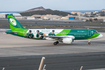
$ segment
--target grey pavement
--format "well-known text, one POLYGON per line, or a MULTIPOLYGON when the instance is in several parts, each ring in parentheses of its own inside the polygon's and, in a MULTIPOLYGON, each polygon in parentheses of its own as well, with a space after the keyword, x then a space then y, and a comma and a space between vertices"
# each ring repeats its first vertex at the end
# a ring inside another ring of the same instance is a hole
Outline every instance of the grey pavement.
POLYGON ((101 33, 104 35, 104 37, 100 39, 95 39, 91 40, 92 44, 90 45, 87 44, 87 40, 80 40, 76 41, 78 40, 75 41, 71 44, 65 44, 61 43, 55 46, 53 44, 54 41, 40 40, 36 40, 23 38, 7 34, 3 34, 3 32, 0 32, 0 57, 16 56, 31 55, 49 55, 53 54, 51 55, 56 54, 66 54, 81 53, 96 52, 103 52, 105 51, 105 33, 101 33))
POLYGON ((83 70, 90 69, 97 69, 102 70, 105 66, 105 33, 101 33, 104 35, 104 37, 100 39, 95 39, 91 41, 93 43, 90 45, 88 45, 86 40, 75 41, 74 43, 70 45, 64 44, 61 43, 56 46, 53 45, 53 41, 37 40, 33 40, 19 37, 7 34, 4 34, 4 31, 0 31, 0 69, 5 68, 5 70, 37 70, 39 66, 41 58, 42 56, 46 57, 44 65, 45 64, 47 65, 45 70, 79 70, 81 66, 83 66, 83 70))

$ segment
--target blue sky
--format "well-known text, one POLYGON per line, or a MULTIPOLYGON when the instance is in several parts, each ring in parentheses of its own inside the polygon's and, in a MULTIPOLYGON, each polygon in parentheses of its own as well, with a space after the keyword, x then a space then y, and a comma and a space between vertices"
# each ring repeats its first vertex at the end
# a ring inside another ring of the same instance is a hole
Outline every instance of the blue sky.
POLYGON ((23 11, 33 8, 37 7, 42 6, 46 8, 49 8, 55 10, 98 10, 105 9, 105 0, 0 0, 0 11, 23 11))

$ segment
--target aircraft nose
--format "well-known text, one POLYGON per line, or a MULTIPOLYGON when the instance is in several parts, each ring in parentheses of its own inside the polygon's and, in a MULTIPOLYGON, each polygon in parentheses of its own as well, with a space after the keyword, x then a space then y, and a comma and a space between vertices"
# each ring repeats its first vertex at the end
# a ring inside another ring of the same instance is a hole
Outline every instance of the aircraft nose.
POLYGON ((104 36, 101 34, 97 37, 100 38, 104 36))

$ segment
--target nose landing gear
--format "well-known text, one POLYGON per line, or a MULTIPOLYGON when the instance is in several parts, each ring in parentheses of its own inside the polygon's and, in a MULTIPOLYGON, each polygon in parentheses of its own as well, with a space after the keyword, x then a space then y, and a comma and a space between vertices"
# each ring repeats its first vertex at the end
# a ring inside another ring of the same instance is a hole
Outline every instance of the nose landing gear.
POLYGON ((57 41, 52 44, 56 45, 60 43, 59 42, 57 41))
POLYGON ((89 39, 88 42, 89 46, 91 43, 89 39))

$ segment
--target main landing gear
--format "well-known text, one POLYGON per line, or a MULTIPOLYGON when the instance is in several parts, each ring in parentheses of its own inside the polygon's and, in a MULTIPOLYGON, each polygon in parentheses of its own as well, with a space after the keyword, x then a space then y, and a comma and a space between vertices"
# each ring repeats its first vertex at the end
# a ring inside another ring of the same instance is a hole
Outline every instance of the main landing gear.
POLYGON ((60 43, 59 42, 57 41, 52 44, 56 45, 60 43))
POLYGON ((88 42, 89 46, 91 43, 89 39, 88 42))

